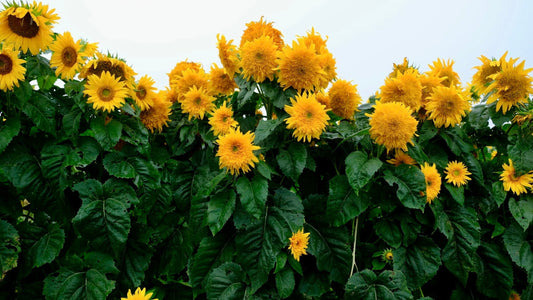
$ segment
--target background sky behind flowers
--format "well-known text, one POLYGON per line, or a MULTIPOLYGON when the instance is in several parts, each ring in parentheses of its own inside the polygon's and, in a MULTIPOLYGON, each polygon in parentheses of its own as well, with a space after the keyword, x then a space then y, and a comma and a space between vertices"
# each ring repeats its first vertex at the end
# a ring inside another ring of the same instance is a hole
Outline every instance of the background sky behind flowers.
POLYGON ((463 84, 469 83, 474 72, 473 67, 480 64, 478 56, 499 57, 508 50, 508 57, 519 57, 526 60, 526 69, 533 66, 533 0, 450 0, 446 1, 414 0, 399 1, 387 0, 366 1, 254 0, 223 1, 115 0, 40 0, 56 10, 61 19, 53 29, 57 32, 70 31, 75 39, 83 38, 91 42, 98 42, 100 51, 114 53, 125 59, 140 76, 147 74, 156 81, 156 86, 161 89, 168 85, 168 74, 178 61, 187 60, 201 63, 208 72, 212 63, 220 64, 216 42, 217 32, 224 35, 238 45, 246 23, 258 20, 262 16, 283 34, 286 43, 292 42, 298 35, 305 35, 313 27, 323 36, 329 36, 327 46, 336 59, 338 78, 349 80, 356 84, 362 98, 366 99, 377 91, 391 71, 393 63, 401 63, 405 57, 422 71, 430 70, 428 65, 438 58, 455 60, 454 69, 460 76, 463 84))

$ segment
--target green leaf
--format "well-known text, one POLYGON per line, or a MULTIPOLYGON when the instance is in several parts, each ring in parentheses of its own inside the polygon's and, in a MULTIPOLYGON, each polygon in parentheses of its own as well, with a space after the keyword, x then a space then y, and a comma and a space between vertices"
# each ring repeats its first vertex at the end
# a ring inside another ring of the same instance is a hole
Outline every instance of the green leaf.
POLYGON ((95 269, 99 271, 103 274, 109 273, 116 274, 120 273, 120 270, 115 266, 115 262, 113 259, 113 257, 108 254, 100 252, 89 252, 84 254, 84 260, 87 266, 95 269))
POLYGON ((507 195, 507 191, 505 191, 502 182, 498 181, 492 183, 491 196, 495 203, 497 203, 498 207, 502 204, 503 204, 505 200, 507 195))
POLYGON ((150 246, 132 237, 128 241, 125 253, 123 255, 123 260, 121 268, 122 274, 125 282, 127 286, 131 286, 136 287, 140 286, 143 281, 145 277, 145 272, 150 265, 151 260, 153 252, 150 248, 150 246))
POLYGON ((330 290, 331 290, 331 283, 328 278, 328 274, 324 272, 311 272, 306 274, 300 281, 298 289, 300 293, 308 297, 312 297, 319 298, 324 294, 330 290))
POLYGON ((530 243, 526 237, 526 233, 522 229, 518 223, 514 222, 509 225, 509 227, 505 231, 503 238, 504 244, 508 253, 512 260, 515 263, 526 271, 528 275, 528 283, 533 285, 533 251, 530 243))
POLYGON ((22 82, 19 82, 20 87, 15 87, 14 92, 16 96, 22 104, 28 101, 31 97, 34 92, 33 88, 30 83, 25 81, 20 81, 22 82))
POLYGON ((117 144, 121 137, 122 133, 122 129, 123 125, 119 121, 112 119, 106 124, 105 116, 100 116, 100 117, 93 119, 90 124, 90 128, 93 130, 94 137, 102 147, 106 150, 110 149, 117 144))
POLYGON ((64 230, 60 228, 58 224, 49 225, 48 232, 33 244, 29 250, 29 256, 32 261, 32 267, 39 267, 45 264, 52 262, 59 254, 63 247, 65 240, 65 235, 64 230))
POLYGON ((407 247, 401 247, 393 251, 394 259, 393 266, 394 270, 400 270, 406 276, 408 287, 411 289, 417 289, 427 282, 435 276, 441 264, 441 259, 440 248, 431 239, 421 236, 415 242, 407 247))
POLYGON ((16 116, 10 116, 0 127, 0 154, 4 151, 14 137, 17 136, 20 131, 21 127, 21 124, 20 117, 15 115, 16 116))
POLYGON ((366 153, 360 151, 356 151, 348 155, 345 160, 346 164, 346 173, 348 180, 356 195, 358 195, 360 190, 367 184, 377 171, 381 168, 382 164, 380 160, 376 158, 368 159, 366 153))
POLYGON ((85 272, 75 272, 65 268, 61 268, 58 275, 54 276, 51 274, 46 277, 44 281, 43 293, 47 300, 64 299, 79 300, 94 300, 105 299, 115 287, 115 282, 106 278, 106 276, 96 269, 90 269, 85 272))
POLYGON ((218 193, 211 197, 208 203, 207 216, 207 222, 210 228, 213 235, 216 235, 222 228, 232 215, 235 208, 236 199, 236 195, 234 191, 230 190, 231 191, 225 191, 218 193))
POLYGON ((206 290, 208 299, 243 299, 245 292, 245 286, 244 282, 245 278, 245 274, 240 265, 232 262, 227 262, 212 271, 209 275, 207 281, 206 290))
POLYGON ((291 143, 288 148, 288 150, 280 149, 279 153, 276 157, 276 159, 280 168, 284 175, 290 178, 295 182, 297 182, 299 177, 306 165, 307 157, 307 151, 305 145, 300 143, 291 143))
POLYGON ((295 285, 295 280, 293 271, 289 268, 285 268, 280 271, 281 272, 276 273, 275 279, 276 283, 276 287, 279 295, 282 299, 289 297, 292 293, 294 289, 295 285))
POLYGON ((38 77, 37 78, 37 82, 40 90, 49 90, 54 84, 57 80, 57 77, 53 75, 48 74, 46 75, 42 75, 38 77))
POLYGON ((509 209, 514 218, 523 229, 527 230, 530 225, 533 221, 533 197, 527 197, 527 198, 517 201, 516 202, 513 198, 509 199, 509 209))
POLYGON ((386 218, 374 224, 374 229, 377 235, 382 239, 390 246, 394 248, 398 248, 402 242, 402 234, 400 228, 398 224, 386 218))
POLYGON ((37 159, 29 153, 27 148, 20 145, 11 144, 0 157, 0 167, 2 168, 5 175, 15 188, 23 189, 30 186, 34 187, 38 185, 41 179, 41 170, 37 159))
POLYGON ((470 124, 474 129, 479 130, 485 129, 489 127, 489 118, 488 110, 487 106, 483 104, 484 105, 479 105, 473 106, 471 111, 468 115, 467 117, 470 124))
POLYGON ((51 98, 40 93, 34 91, 30 100, 24 103, 22 110, 34 123, 39 129, 50 134, 54 136, 57 134, 56 130, 56 126, 55 109, 56 105, 55 101, 51 98))
POLYGON ((9 223, 5 221, 0 219, 0 280, 4 277, 6 273, 17 266, 18 257, 21 250, 20 238, 18 233, 16 229, 9 223))
POLYGON ((141 186, 141 184, 151 189, 156 189, 160 187, 161 183, 160 184, 161 175, 156 165, 150 160, 144 159, 140 157, 131 157, 128 161, 134 168, 141 182, 136 182, 137 187, 141 186))
POLYGON ((448 145, 450 149, 455 155, 460 156, 464 153, 469 153, 474 150, 472 143, 463 140, 464 135, 465 135, 459 127, 457 126, 447 130, 440 131, 440 136, 445 140, 448 145))
POLYGON ((129 162, 127 157, 123 154, 119 152, 113 152, 107 154, 103 160, 103 165, 110 175, 120 178, 134 178, 137 174, 134 166, 129 162))
POLYGON ((476 284, 478 291, 489 297, 499 299, 507 299, 513 285, 513 271, 512 264, 508 256, 503 253, 503 249, 498 245, 482 242, 478 249, 478 253, 480 257, 480 263, 476 284))
POLYGON ((399 185, 396 194, 401 203, 408 208, 423 210, 426 204, 426 197, 422 196, 420 192, 425 192, 426 188, 425 183, 425 179, 423 173, 416 167, 408 165, 401 165, 393 169, 394 173, 389 170, 384 172, 386 182, 391 186, 395 184, 399 185))
POLYGON ((262 214, 264 210, 268 194, 268 181, 260 176, 256 176, 250 181, 244 176, 238 179, 236 183, 236 188, 239 195, 240 202, 247 212, 256 218, 259 218, 262 214))
POLYGON ((168 239, 163 242, 164 246, 161 254, 157 256, 159 259, 153 262, 159 262, 159 266, 157 273, 161 275, 161 276, 178 274, 185 269, 192 255, 193 251, 192 234, 196 234, 189 228, 176 228, 172 233, 168 239))
POLYGON ((457 187, 453 185, 444 183, 446 184, 444 184, 445 187, 449 192, 452 197, 456 202, 462 206, 464 206, 464 187, 462 186, 457 187))
POLYGON ((411 293, 407 287, 406 279, 402 272, 386 270, 382 272, 379 276, 376 276, 373 271, 366 269, 353 275, 347 282, 345 288, 346 293, 345 296, 346 299, 366 299, 370 300, 375 299, 391 300, 402 299, 412 299, 411 293))
POLYGON ((350 185, 346 176, 342 175, 337 175, 329 181, 329 194, 326 213, 328 219, 332 225, 339 226, 343 225, 357 216, 366 210, 370 203, 370 198, 366 197, 357 197, 354 190, 350 185))
POLYGON ((533 142, 530 137, 526 138, 519 137, 519 138, 516 144, 508 147, 509 160, 511 159, 516 170, 520 174, 526 173, 533 169, 533 142))
POLYGON ((438 130, 431 121, 425 121, 422 126, 418 135, 418 144, 424 145, 435 136, 437 135, 438 131, 438 130))
POLYGON ((104 195, 103 189, 103 185, 98 181, 94 179, 88 179, 84 181, 76 184, 71 188, 79 193, 81 199, 88 202, 92 201, 96 201, 102 199, 104 195))
POLYGON ((273 173, 273 171, 269 165, 264 161, 259 161, 256 166, 256 169, 258 172, 260 174, 268 180, 271 180, 271 176, 273 173))
POLYGON ((307 223, 305 227, 308 232, 310 232, 309 239, 309 243, 307 251, 311 255, 315 256, 318 270, 328 272, 330 280, 333 280, 339 283, 344 284, 348 278, 350 270, 352 257, 351 250, 348 244, 349 237, 344 227, 335 228, 329 227, 315 227, 307 223))
POLYGON ((274 119, 272 120, 260 120, 255 131, 255 135, 254 142, 255 145, 261 145, 263 141, 267 140, 270 136, 283 121, 284 120, 278 119, 274 119))
POLYGON ((465 153, 463 156, 465 159, 465 163, 468 169, 472 174, 474 180, 475 179, 480 185, 485 185, 484 180, 483 170, 479 161, 473 154, 469 153, 465 153))
POLYGON ((73 137, 79 135, 79 129, 81 118, 83 114, 82 110, 74 109, 69 112, 63 116, 62 121, 62 126, 67 136, 69 136, 73 137))

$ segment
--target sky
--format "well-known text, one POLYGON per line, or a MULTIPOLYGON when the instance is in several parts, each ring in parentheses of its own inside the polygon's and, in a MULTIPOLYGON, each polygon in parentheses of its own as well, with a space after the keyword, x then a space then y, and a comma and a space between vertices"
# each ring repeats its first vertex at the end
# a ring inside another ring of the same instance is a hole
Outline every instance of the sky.
POLYGON ((54 27, 54 32, 70 31, 75 39, 82 38, 90 42, 98 42, 100 51, 113 53, 124 59, 138 73, 137 79, 144 75, 151 76, 156 82, 156 87, 162 89, 168 86, 168 74, 178 62, 186 60, 201 63, 207 72, 213 62, 221 66, 216 45, 216 35, 221 33, 238 45, 247 22, 259 20, 262 16, 282 33, 285 43, 290 43, 298 36, 304 36, 313 28, 324 37, 328 36, 327 47, 336 60, 338 78, 350 81, 355 84, 362 98, 366 99, 377 91, 384 84, 384 80, 392 70, 393 63, 402 63, 404 56, 422 72, 429 70, 429 65, 439 58, 454 61, 454 69, 459 75, 463 84, 469 83, 475 71, 474 67, 480 64, 479 55, 499 58, 508 50, 508 57, 519 57, 526 60, 525 68, 533 68, 533 0, 450 0, 444 1, 422 0, 357 0, 345 1, 281 0, 197 1, 145 0, 41 0, 43 4, 48 4, 61 18, 54 27))

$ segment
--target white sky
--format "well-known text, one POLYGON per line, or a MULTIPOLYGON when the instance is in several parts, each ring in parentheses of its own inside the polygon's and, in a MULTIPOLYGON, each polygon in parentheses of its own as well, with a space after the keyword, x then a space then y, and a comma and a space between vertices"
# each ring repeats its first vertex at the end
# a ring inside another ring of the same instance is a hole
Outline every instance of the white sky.
POLYGON ((419 0, 394 1, 390 0, 315 1, 311 0, 216 1, 196 0, 179 1, 161 0, 39 0, 55 9, 61 18, 53 30, 59 33, 70 31, 75 39, 83 38, 91 42, 98 42, 100 51, 117 54, 128 62, 138 74, 138 78, 146 74, 154 79, 158 88, 162 89, 168 85, 168 75, 177 62, 187 60, 201 63, 207 72, 213 62, 221 66, 216 45, 217 32, 224 35, 238 45, 246 23, 258 20, 262 16, 283 34, 285 43, 289 43, 298 36, 306 35, 313 26, 322 36, 328 36, 327 46, 336 59, 338 77, 352 82, 357 85, 360 95, 365 99, 376 92, 384 82, 385 77, 391 72, 393 63, 401 63, 405 56, 423 71, 429 70, 428 65, 438 58, 455 60, 454 69, 460 76, 463 83, 470 82, 474 71, 473 67, 480 64, 478 56, 499 57, 508 50, 508 57, 519 57, 526 60, 526 68, 533 67, 533 0, 449 0, 445 1, 419 0))

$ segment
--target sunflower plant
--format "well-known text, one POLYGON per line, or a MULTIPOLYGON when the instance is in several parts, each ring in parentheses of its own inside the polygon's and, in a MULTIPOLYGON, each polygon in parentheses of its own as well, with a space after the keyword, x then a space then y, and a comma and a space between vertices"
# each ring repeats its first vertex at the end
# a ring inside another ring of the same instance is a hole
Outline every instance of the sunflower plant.
POLYGON ((327 39, 314 29, 288 42, 274 24, 263 19, 246 23, 240 41, 216 35, 221 67, 214 63, 208 71, 198 62, 183 60, 169 70, 167 87, 159 91, 150 75, 137 74, 124 58, 101 51, 96 44, 77 39, 68 32, 53 33, 53 26, 60 18, 46 4, 18 2, 5 4, 0 19, 0 297, 12 299, 262 299, 266 298, 327 299, 533 299, 533 281, 533 135, 532 70, 517 58, 490 59, 482 55, 471 85, 465 86, 453 68, 453 60, 438 59, 426 68, 416 67, 406 59, 395 65, 376 95, 363 101, 354 82, 336 77, 336 61, 327 48, 327 39))

